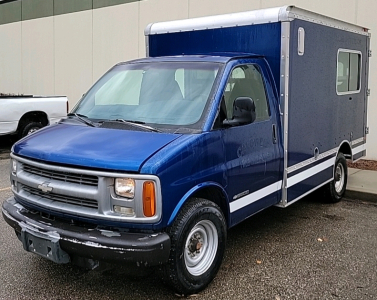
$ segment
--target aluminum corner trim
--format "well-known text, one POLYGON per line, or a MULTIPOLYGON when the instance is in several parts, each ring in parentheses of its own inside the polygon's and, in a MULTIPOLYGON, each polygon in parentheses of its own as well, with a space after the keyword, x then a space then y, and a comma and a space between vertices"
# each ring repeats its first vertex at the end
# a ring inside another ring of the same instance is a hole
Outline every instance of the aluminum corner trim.
POLYGON ((150 57, 149 52, 150 54, 149 43, 149 37, 147 34, 145 37, 145 45, 146 57, 150 57))
POLYGON ((281 39, 281 65, 280 67, 281 71, 280 86, 280 91, 281 103, 283 103, 283 114, 282 118, 283 130, 283 148, 284 154, 283 173, 282 196, 281 203, 284 207, 287 203, 288 176, 288 119, 289 115, 288 111, 289 107, 288 103, 289 101, 289 83, 290 55, 290 21, 285 21, 287 22, 282 22, 281 39))
POLYGON ((293 19, 290 12, 296 6, 291 5, 287 5, 280 8, 279 12, 279 16, 278 18, 280 22, 292 21, 293 19))
POLYGON ((144 35, 147 36, 151 34, 151 30, 153 25, 154 25, 154 23, 150 23, 145 27, 144 31, 144 35))
POLYGON ((369 35, 368 28, 337 19, 329 16, 324 15, 311 11, 300 8, 293 6, 289 6, 287 10, 288 16, 288 20, 298 19, 303 20, 310 22, 319 24, 325 26, 331 27, 346 31, 368 36, 369 35))

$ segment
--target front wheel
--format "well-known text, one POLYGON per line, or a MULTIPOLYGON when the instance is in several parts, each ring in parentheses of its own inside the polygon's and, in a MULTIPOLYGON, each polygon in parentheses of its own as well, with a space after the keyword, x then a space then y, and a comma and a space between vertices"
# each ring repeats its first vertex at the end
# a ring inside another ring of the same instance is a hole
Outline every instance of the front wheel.
POLYGON ((213 279, 216 275, 220 267, 224 255, 226 239, 226 223, 222 212, 216 204, 208 200, 197 198, 193 198, 184 206, 168 232, 171 238, 171 249, 169 261, 164 267, 165 280, 178 292, 184 294, 189 294, 196 293, 204 289, 213 279))
POLYGON ((339 153, 336 159, 334 167, 334 178, 324 189, 324 194, 326 202, 334 203, 339 202, 345 194, 348 176, 347 163, 343 153, 339 153))

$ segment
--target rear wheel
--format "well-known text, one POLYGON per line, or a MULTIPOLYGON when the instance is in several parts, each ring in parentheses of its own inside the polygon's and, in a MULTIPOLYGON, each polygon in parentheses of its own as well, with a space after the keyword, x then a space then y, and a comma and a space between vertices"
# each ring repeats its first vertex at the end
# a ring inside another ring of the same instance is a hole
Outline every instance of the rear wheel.
POLYGON ((43 126, 41 123, 33 121, 28 121, 28 122, 24 124, 20 131, 20 138, 21 138, 33 133, 43 127, 43 126))
POLYGON ((343 153, 339 153, 336 159, 334 167, 334 178, 324 189, 324 196, 326 201, 331 203, 335 203, 340 201, 345 194, 348 176, 348 172, 347 163, 343 153))
POLYGON ((224 255, 226 239, 226 223, 222 212, 216 204, 208 200, 197 198, 193 198, 184 206, 168 232, 171 238, 171 249, 169 261, 164 267, 164 274, 165 280, 169 284, 178 292, 184 294, 189 294, 196 293, 204 289, 215 277, 220 267, 224 255))

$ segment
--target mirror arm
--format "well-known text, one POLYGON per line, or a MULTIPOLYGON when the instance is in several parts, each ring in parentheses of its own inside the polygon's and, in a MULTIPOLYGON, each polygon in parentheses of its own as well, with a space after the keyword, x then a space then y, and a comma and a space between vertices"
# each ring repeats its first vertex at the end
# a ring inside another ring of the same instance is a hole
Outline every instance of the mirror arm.
POLYGON ((241 124, 237 119, 233 119, 229 120, 227 119, 223 121, 222 124, 227 127, 231 127, 240 125, 241 124))

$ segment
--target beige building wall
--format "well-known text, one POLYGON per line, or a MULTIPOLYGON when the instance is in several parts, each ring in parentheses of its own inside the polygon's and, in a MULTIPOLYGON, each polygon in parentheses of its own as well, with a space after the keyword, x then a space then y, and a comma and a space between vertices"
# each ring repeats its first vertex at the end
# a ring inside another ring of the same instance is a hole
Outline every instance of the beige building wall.
POLYGON ((53 17, 46 17, 46 18, 30 20, 22 22, 22 75, 22 93, 26 94, 43 95, 55 95, 54 52, 54 22, 53 17))
POLYGON ((190 0, 190 6, 189 16, 190 18, 197 17, 220 14, 224 14, 228 13, 259 9, 261 8, 260 0, 254 1, 236 0, 228 1, 224 1, 208 0, 204 1, 198 0, 190 0))
MULTIPOLYGON (((0 25, 0 92, 68 95, 71 108, 100 76, 116 63, 145 56, 145 47, 144 28, 148 23, 258 9, 286 5, 286 0, 150 0, 133 1, 123 4, 113 5, 71 13, 44 17, 31 20, 0 25)), ((368 27, 372 31, 371 49, 377 49, 377 23, 374 18, 377 7, 377 1, 373 0, 290 0, 290 4, 349 22, 368 27)), ((377 160, 377 117, 377 87, 377 71, 372 67, 376 60, 373 56, 370 61, 370 80, 371 96, 369 100, 368 120, 370 131, 368 138, 368 158, 377 160)))
POLYGON ((359 3, 357 11, 356 22, 371 29, 372 36, 370 49, 374 50, 372 57, 370 58, 369 71, 369 87, 371 90, 371 95, 368 100, 368 124, 370 129, 370 133, 367 137, 367 158, 377 160, 377 69, 375 68, 377 59, 376 53, 377 49, 377 24, 376 17, 377 5, 377 1, 366 1, 358 0, 359 3))
POLYGON ((139 10, 140 2, 136 2, 125 5, 117 5, 93 10, 93 83, 108 70, 112 66, 119 62, 132 59, 139 58, 139 10))
POLYGON ((21 23, 11 23, 9 24, 1 25, 0 28, 0 92, 5 93, 22 93, 22 62, 21 55, 22 51, 21 30, 21 23))
POLYGON ((79 100, 84 92, 92 86, 93 78, 93 42, 92 11, 86 11, 78 12, 54 16, 54 53, 55 57, 54 61, 55 73, 55 94, 60 95, 67 95, 70 103, 70 109, 79 100))
POLYGON ((145 44, 144 29, 149 23, 158 22, 161 20, 167 21, 181 19, 189 17, 189 0, 154 0, 150 1, 148 0, 146 1, 140 1, 139 16, 139 57, 145 57, 146 53, 145 48, 145 44))

